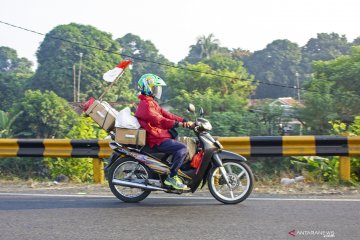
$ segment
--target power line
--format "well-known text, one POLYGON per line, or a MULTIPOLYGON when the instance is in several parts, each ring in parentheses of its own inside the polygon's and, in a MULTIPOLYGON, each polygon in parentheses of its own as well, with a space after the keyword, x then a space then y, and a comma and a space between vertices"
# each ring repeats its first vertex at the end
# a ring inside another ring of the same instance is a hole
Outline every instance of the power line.
MULTIPOLYGON (((199 70, 191 69, 185 67, 177 66, 170 64, 158 62, 129 55, 105 49, 99 47, 93 46, 78 42, 62 38, 49 35, 47 37, 58 40, 70 43, 105 52, 118 55, 135 60, 151 63, 167 67, 169 67, 197 73, 210 75, 222 78, 235 79, 242 81, 246 80, 238 77, 233 77, 225 75, 208 72, 204 72, 199 70)), ((256 81, 256 84, 257 83, 265 85, 286 88, 295 89, 312 92, 312 91, 302 88, 298 88, 293 86, 285 85, 278 83, 272 83, 260 81, 256 81)), ((29 32, 39 35, 44 36, 46 36, 46 34, 33 30, 19 26, 0 20, 0 23, 8 26, 29 32)))
MULTIPOLYGON (((52 36, 48 35, 48 37, 54 39, 86 47, 102 51, 109 53, 118 55, 140 61, 147 62, 163 66, 170 67, 187 71, 193 72, 210 75, 223 78, 236 79, 242 81, 246 80, 237 77, 233 77, 225 75, 207 72, 205 72, 198 70, 191 69, 184 67, 172 65, 173 64, 162 63, 146 59, 140 58, 133 56, 112 51, 97 47, 66 39, 52 36)), ((46 36, 46 34, 19 26, 5 22, 0 20, 0 23, 7 25, 11 27, 16 28, 33 33, 44 36, 46 36)), ((296 87, 281 84, 275 83, 271 83, 259 81, 255 81, 258 83, 266 85, 286 88, 297 89, 296 87)), ((303 90, 307 91, 306 89, 300 88, 299 87, 299 90, 303 90)))
MULTIPOLYGON (((162 63, 146 59, 139 58, 134 56, 128 55, 94 46, 89 45, 82 43, 48 35, 48 37, 54 39, 86 47, 113 54, 119 55, 123 57, 130 58, 134 60, 142 61, 164 66, 183 70, 197 73, 210 75, 218 77, 232 79, 236 79, 242 81, 246 80, 237 77, 233 77, 209 72, 205 72, 197 70, 191 69, 185 67, 177 66, 165 63, 162 63)), ((284 85, 278 83, 274 83, 264 82, 258 80, 254 82, 265 85, 286 88, 295 89, 304 91, 309 92, 321 94, 334 94, 330 92, 324 92, 315 90, 311 90, 294 86, 284 85)), ((11 27, 16 28, 39 35, 46 36, 46 34, 19 26, 5 22, 0 19, 0 23, 7 25, 11 27)), ((342 94, 338 94, 341 96, 348 96, 347 92, 342 94)))

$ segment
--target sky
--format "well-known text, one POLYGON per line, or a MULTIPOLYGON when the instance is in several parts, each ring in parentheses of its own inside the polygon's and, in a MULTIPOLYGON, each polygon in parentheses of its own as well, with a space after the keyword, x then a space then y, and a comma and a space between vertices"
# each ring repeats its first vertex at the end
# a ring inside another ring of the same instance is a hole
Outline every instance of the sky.
MULTIPOLYGON (((93 26, 102 31, 112 34, 114 40, 128 33, 137 35, 144 39, 153 42, 161 54, 171 61, 178 62, 188 54, 190 45, 194 44, 199 36, 213 34, 220 42, 221 46, 231 48, 241 48, 246 50, 255 51, 263 49, 274 40, 287 39, 301 46, 305 45, 310 38, 316 38, 317 33, 330 33, 334 32, 347 37, 349 42, 360 36, 359 20, 360 1, 356 0, 224 0, 114 0, 63 0, 59 1, 39 0, 0 0, 0 21, 5 22, 46 34, 58 25, 75 23, 93 26)), ((35 54, 44 37, 39 35, 14 28, 0 23, 0 46, 6 46, 17 50, 19 57, 25 57, 36 63, 35 54)))

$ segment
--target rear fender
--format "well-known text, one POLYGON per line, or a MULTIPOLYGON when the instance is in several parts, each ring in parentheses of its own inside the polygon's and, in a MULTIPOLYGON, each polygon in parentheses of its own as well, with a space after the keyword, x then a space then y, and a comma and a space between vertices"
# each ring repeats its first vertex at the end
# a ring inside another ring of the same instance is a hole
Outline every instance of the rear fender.
POLYGON ((104 169, 107 170, 111 168, 111 167, 122 154, 119 153, 115 151, 114 150, 109 159, 109 163, 107 165, 104 169))

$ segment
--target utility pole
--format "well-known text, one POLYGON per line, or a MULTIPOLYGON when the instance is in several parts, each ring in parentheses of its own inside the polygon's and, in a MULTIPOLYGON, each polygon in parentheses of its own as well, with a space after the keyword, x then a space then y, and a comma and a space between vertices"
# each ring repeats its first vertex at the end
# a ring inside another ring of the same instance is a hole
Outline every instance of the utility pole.
POLYGON ((76 102, 77 98, 76 97, 76 67, 74 63, 73 66, 73 102, 76 102))
POLYGON ((82 61, 83 53, 78 54, 80 55, 79 67, 78 80, 78 85, 77 92, 78 90, 77 98, 77 102, 80 102, 80 89, 81 73, 82 61))
POLYGON ((294 74, 296 75, 297 89, 297 93, 298 101, 300 101, 301 100, 300 95, 300 88, 299 77, 299 73, 297 72, 294 74))

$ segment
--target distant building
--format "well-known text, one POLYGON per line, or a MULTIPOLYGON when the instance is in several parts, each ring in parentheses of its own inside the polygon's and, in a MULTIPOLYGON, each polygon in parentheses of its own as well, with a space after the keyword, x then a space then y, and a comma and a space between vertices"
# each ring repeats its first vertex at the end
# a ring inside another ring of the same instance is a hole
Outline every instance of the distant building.
POLYGON ((285 116, 289 116, 289 117, 293 116, 294 110, 296 108, 303 108, 304 106, 302 103, 296 100, 291 97, 282 97, 272 101, 269 105, 272 106, 277 106, 281 107, 284 111, 285 116))
POLYGON ((291 135, 289 134, 298 135, 302 135, 302 123, 295 118, 294 117, 295 109, 304 107, 303 103, 300 102, 291 97, 283 97, 275 99, 250 99, 248 106, 255 112, 258 111, 259 107, 264 106, 275 107, 279 107, 283 110, 282 114, 283 120, 279 125, 279 132, 281 132, 281 135, 291 135))

